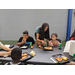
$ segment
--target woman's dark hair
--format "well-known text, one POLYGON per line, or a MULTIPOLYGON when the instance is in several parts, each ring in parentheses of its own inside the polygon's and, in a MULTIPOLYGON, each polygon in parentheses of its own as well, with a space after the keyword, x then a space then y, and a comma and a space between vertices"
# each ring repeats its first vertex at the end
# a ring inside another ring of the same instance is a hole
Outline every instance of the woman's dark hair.
POLYGON ((49 34, 50 36, 49 31, 49 24, 47 23, 43 23, 41 27, 41 40, 44 40, 44 36, 45 38, 50 40, 50 38, 49 34), (48 27, 48 28, 46 32, 44 32, 44 30, 47 25, 48 27))
POLYGON ((58 37, 57 33, 54 33, 50 36, 55 35, 57 37, 58 37))
POLYGON ((15 62, 20 60, 22 55, 22 50, 19 48, 14 48, 11 52, 11 57, 14 62, 15 60, 15 62))
POLYGON ((69 40, 70 40, 73 36, 75 41, 75 39, 75 29, 71 36, 69 40))
POLYGON ((25 34, 29 35, 28 31, 26 30, 22 33, 25 34))

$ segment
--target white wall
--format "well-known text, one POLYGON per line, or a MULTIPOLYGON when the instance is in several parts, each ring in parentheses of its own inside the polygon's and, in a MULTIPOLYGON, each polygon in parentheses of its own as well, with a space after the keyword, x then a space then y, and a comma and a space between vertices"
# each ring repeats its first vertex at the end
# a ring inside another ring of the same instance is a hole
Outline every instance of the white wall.
POLYGON ((50 27, 50 34, 54 33, 56 32, 61 40, 65 40, 66 38, 67 21, 68 11, 67 9, 27 9, 29 10, 25 9, 0 9, 0 40, 18 40, 21 35, 22 37, 22 33, 24 30, 28 30, 30 35, 33 37, 34 37, 35 30, 37 26, 41 26, 42 24, 42 23, 46 22, 49 23, 50 27))

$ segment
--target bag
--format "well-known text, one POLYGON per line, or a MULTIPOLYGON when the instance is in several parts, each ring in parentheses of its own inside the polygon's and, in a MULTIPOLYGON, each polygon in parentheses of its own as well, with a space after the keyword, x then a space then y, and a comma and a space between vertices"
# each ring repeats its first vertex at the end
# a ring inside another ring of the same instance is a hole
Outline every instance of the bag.
POLYGON ((64 47, 64 52, 66 52, 70 54, 72 57, 75 52, 75 41, 73 40, 69 40, 71 41, 66 42, 65 49, 64 47))

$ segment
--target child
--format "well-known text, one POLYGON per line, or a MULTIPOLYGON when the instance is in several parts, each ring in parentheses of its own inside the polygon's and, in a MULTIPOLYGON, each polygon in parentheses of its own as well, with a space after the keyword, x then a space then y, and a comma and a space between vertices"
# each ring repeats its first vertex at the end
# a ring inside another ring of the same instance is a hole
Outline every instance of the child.
POLYGON ((75 29, 70 38, 70 40, 75 40, 75 29))
POLYGON ((32 42, 32 45, 35 45, 35 43, 34 39, 30 36, 29 35, 28 31, 26 29, 23 33, 23 34, 22 38, 21 36, 17 43, 17 45, 21 46, 22 45, 27 42, 32 42))
POLYGON ((51 35, 51 39, 53 40, 49 41, 52 43, 49 45, 56 47, 60 46, 59 45, 59 41, 57 40, 58 36, 56 33, 54 33, 51 35))
POLYGON ((6 65, 24 65, 24 63, 23 62, 19 62, 22 57, 22 50, 19 48, 14 48, 11 52, 11 54, 12 62, 6 63, 6 65))

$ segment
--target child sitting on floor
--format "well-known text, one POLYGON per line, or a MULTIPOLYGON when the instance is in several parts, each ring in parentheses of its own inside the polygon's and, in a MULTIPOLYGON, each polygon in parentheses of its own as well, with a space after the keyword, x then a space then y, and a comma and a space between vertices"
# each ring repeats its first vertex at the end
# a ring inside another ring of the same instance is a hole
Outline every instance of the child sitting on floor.
POLYGON ((24 63, 23 62, 19 62, 22 57, 22 50, 19 48, 14 48, 11 52, 11 54, 12 62, 9 62, 5 64, 8 65, 24 65, 24 63))
POLYGON ((52 41, 51 39, 50 43, 51 41, 51 45, 50 46, 58 47, 59 45, 59 41, 57 40, 58 36, 56 33, 53 33, 51 36, 52 41))

